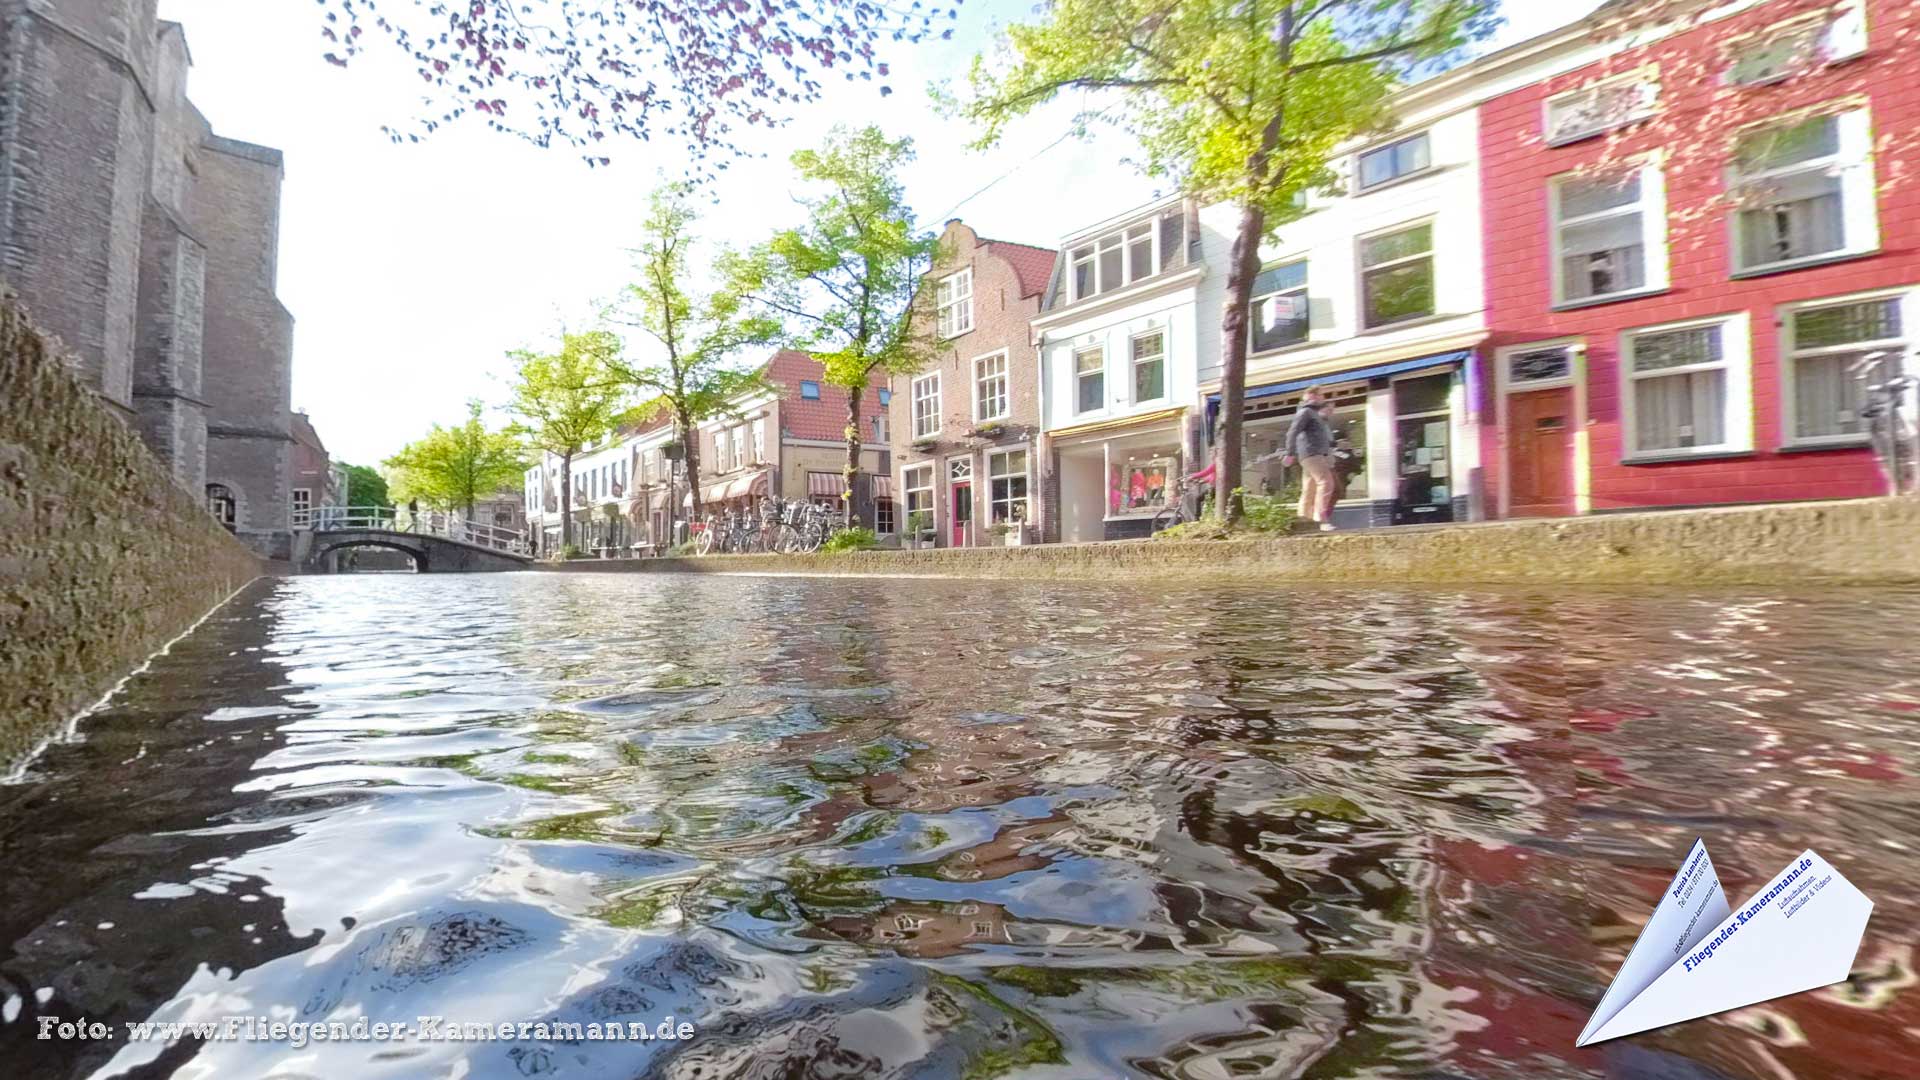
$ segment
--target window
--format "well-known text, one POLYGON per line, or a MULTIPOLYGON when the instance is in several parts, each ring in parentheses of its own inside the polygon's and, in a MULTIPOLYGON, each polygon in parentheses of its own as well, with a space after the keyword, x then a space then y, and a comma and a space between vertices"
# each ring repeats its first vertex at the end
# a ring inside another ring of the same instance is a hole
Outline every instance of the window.
POLYGON ((948 461, 949 479, 950 483, 968 483, 973 479, 974 467, 973 458, 969 455, 952 457, 948 461))
POLYGON ((1021 449, 988 454, 990 490, 990 524, 1027 522, 1030 518, 1028 464, 1028 451, 1021 449))
POLYGON ((1099 410, 1104 406, 1105 399, 1104 378, 1104 351, 1098 346, 1074 352, 1074 368, 1076 412, 1083 413, 1099 410))
POLYGON ((973 328, 972 289, 972 276, 970 266, 940 280, 936 287, 938 332, 940 337, 949 338, 968 332, 973 328))
POLYGON ((905 491, 909 530, 919 535, 931 535, 934 529, 933 482, 933 469, 930 464, 905 470, 903 487, 905 491))
POLYGON ((912 380, 912 429, 915 440, 936 437, 941 429, 941 398, 940 377, 937 372, 912 380))
POLYGON ((237 500, 231 489, 222 484, 215 483, 206 485, 206 504, 209 512, 219 524, 231 531, 235 529, 237 518, 237 500))
POLYGON ((1803 71, 1859 55, 1866 47, 1863 4, 1855 0, 1838 10, 1818 14, 1780 26, 1769 34, 1750 37, 1736 44, 1732 51, 1732 61, 1726 75, 1726 82, 1740 86, 1758 86, 1781 81, 1803 71))
POLYGON ((746 454, 746 435, 744 427, 735 427, 731 432, 733 464, 737 468, 744 467, 749 464, 746 454))
POLYGON ((882 407, 890 406, 892 396, 892 392, 890 388, 880 388, 878 391, 878 402, 882 407))
POLYGON ((764 423, 757 421, 750 425, 753 462, 764 462, 768 460, 765 451, 765 427, 764 423))
POLYGON ((1423 132, 1358 154, 1358 191, 1365 192, 1398 179, 1416 174, 1431 167, 1430 136, 1423 132))
POLYGON ((729 440, 725 432, 715 432, 713 443, 713 470, 717 472, 728 472, 730 468, 727 458, 729 440))
POLYGON ((888 417, 884 415, 877 415, 872 418, 872 441, 879 443, 887 443, 890 438, 888 417))
POLYGON ((982 422, 1003 419, 1009 414, 1008 353, 1001 352, 974 359, 974 420, 982 422))
POLYGON ((1154 331, 1131 338, 1131 356, 1133 375, 1133 399, 1135 403, 1161 400, 1166 397, 1166 363, 1165 334, 1161 331, 1154 331))
POLYGON ((297 529, 307 528, 312 522, 312 491, 307 488, 294 488, 290 490, 291 504, 291 527, 297 529))
POLYGON ((1250 348, 1256 352, 1280 348, 1305 341, 1309 330, 1309 310, 1307 284, 1308 261, 1302 260, 1265 269, 1256 278, 1252 287, 1252 322, 1250 348))
POLYGON ((1714 323, 1631 331, 1623 336, 1624 405, 1628 421, 1627 457, 1646 455, 1670 456, 1710 451, 1738 451, 1750 448, 1750 425, 1743 419, 1747 400, 1747 352, 1744 320, 1731 319, 1714 323))
POLYGON ((809 380, 803 380, 800 384, 800 390, 801 398, 805 400, 819 400, 821 396, 821 387, 819 381, 809 380))
POLYGON ((1546 105, 1546 140, 1549 145, 1556 146, 1588 138, 1648 117, 1655 111, 1660 85, 1653 71, 1634 71, 1550 98, 1546 105))
POLYGON ((1803 260, 1869 250, 1878 245, 1873 176, 1869 159, 1867 113, 1860 111, 1822 114, 1757 130, 1741 138, 1736 146, 1731 187, 1738 208, 1734 213, 1736 268, 1743 271, 1787 266, 1803 260))
POLYGON ((1130 457, 1123 463, 1116 461, 1111 468, 1111 489, 1109 499, 1111 513, 1117 515, 1156 512, 1167 505, 1169 477, 1173 476, 1177 467, 1174 457, 1130 457))
POLYGON ((1553 217, 1555 303, 1575 303, 1634 292, 1665 285, 1665 220, 1661 172, 1656 165, 1623 172, 1556 177, 1549 185, 1550 204, 1553 217))
POLYGON ((1861 414, 1866 402, 1865 385, 1899 371, 1907 349, 1901 296, 1891 296, 1842 302, 1815 302, 1790 309, 1782 321, 1785 338, 1783 396, 1785 444, 1853 443, 1867 433, 1861 414))
POLYGON ((1185 233, 1184 209, 1176 208, 1163 213, 1156 219, 1140 221, 1070 248, 1068 254, 1070 300, 1077 301, 1122 287, 1183 264, 1185 233))
POLYGON ((1435 314, 1435 302, 1432 251, 1432 223, 1428 222, 1393 232, 1365 238, 1359 241, 1364 325, 1369 329, 1435 314))
POLYGON ((887 498, 880 498, 875 501, 875 530, 878 535, 891 535, 897 531, 896 510, 894 500, 887 498))
POLYGON ((1551 346, 1536 348, 1525 348, 1504 354, 1507 385, 1512 386, 1560 381, 1571 377, 1573 370, 1572 346, 1551 346))

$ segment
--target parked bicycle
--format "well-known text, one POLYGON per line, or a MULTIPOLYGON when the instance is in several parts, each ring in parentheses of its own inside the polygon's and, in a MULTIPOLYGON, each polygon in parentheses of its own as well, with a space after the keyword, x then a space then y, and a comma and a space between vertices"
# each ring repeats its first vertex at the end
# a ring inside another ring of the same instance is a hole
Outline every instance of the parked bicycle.
POLYGON ((1899 352, 1878 351, 1861 356, 1851 367, 1852 376, 1863 384, 1864 404, 1860 415, 1867 425, 1870 442, 1892 495, 1920 493, 1920 438, 1916 438, 1915 421, 1903 413, 1916 379, 1901 370, 1899 352))

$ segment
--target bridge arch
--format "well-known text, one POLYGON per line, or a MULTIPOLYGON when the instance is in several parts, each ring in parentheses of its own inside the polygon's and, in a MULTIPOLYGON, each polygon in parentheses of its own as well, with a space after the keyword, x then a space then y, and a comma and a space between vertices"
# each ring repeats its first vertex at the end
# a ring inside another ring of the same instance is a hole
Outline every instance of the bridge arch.
POLYGON ((378 548, 402 552, 411 558, 416 573, 428 573, 430 569, 427 545, 418 541, 408 542, 361 534, 355 534, 341 539, 317 545, 308 558, 313 567, 325 566, 329 556, 335 552, 357 548, 378 548))

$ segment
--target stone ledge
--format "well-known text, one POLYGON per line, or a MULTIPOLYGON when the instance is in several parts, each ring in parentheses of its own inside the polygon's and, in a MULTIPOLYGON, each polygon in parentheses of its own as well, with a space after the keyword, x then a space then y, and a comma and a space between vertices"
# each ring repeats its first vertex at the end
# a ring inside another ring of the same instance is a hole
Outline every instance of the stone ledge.
POLYGON ((867 552, 836 555, 733 555, 698 558, 585 560, 539 566, 548 572, 797 574, 801 575, 1155 580, 1188 579, 1386 583, 1802 586, 1806 585, 1920 583, 1920 500, 1904 498, 1727 507, 1439 526, 1419 526, 1264 540, 1182 543, 1139 541, 1070 545, 867 552))

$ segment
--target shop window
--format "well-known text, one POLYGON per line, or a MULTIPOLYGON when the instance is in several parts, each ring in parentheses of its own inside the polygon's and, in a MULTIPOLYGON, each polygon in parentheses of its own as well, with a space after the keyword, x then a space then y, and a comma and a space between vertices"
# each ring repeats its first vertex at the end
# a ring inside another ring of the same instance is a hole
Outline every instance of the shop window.
POLYGON ((1862 440, 1868 432, 1862 414, 1867 402, 1866 386, 1898 372, 1909 346, 1904 330, 1903 296, 1896 295, 1841 302, 1817 301, 1788 310, 1783 320, 1786 342, 1783 404, 1788 445, 1850 444, 1862 440))
POLYGON ((1250 348, 1255 352, 1280 348, 1306 341, 1310 327, 1307 279, 1308 264, 1305 259, 1262 270, 1252 285, 1251 334, 1250 348))
POLYGON ((1393 385, 1396 448, 1399 456, 1394 521, 1400 523, 1452 521, 1453 467, 1450 431, 1452 374, 1447 373, 1397 380, 1393 385))
POLYGON ((1800 262, 1872 250, 1878 243, 1874 185, 1869 150, 1868 116, 1865 110, 1823 114, 1758 130, 1742 137, 1736 147, 1731 188, 1738 209, 1734 210, 1735 260, 1739 272, 1785 268, 1800 262))
POLYGON ((1169 480, 1175 475, 1176 459, 1170 456, 1143 456, 1112 464, 1110 471, 1109 505, 1112 513, 1118 515, 1156 512, 1166 506, 1169 495, 1169 480))
POLYGON ((1628 455, 1672 455, 1749 449, 1750 435, 1745 421, 1747 357, 1743 323, 1727 320, 1710 323, 1632 331, 1624 335, 1622 372, 1626 384, 1624 402, 1630 421, 1628 455))
POLYGON ((1423 132, 1358 154, 1359 191, 1365 192, 1393 181, 1425 171, 1431 167, 1431 141, 1428 133, 1423 132))
POLYGON ((1105 389, 1104 385, 1105 365, 1103 348, 1097 346, 1092 348, 1079 350, 1074 353, 1076 413, 1086 413, 1100 410, 1105 405, 1105 389))
POLYGON ((1551 147, 1592 137, 1651 116, 1657 107, 1660 88, 1657 76, 1652 70, 1637 70, 1608 78, 1596 83, 1549 99, 1546 106, 1546 141, 1551 147))
POLYGON ((1154 331, 1133 337, 1131 341, 1133 380, 1133 399, 1136 403, 1156 401, 1166 398, 1166 337, 1163 331, 1154 331))
POLYGON ((1359 241, 1364 324, 1368 329, 1433 315, 1436 311, 1432 244, 1433 224, 1428 222, 1391 232, 1364 238, 1359 241))
POLYGON ((1665 284, 1665 227, 1661 172, 1657 166, 1643 166, 1619 173, 1561 177, 1551 181, 1550 200, 1553 216, 1555 303, 1574 303, 1636 292, 1665 284))
POLYGON ((974 360, 974 418, 978 423, 1003 419, 1009 414, 1008 355, 1003 351, 974 360))
POLYGON ((1021 449, 988 454, 991 508, 991 524, 1024 522, 1030 520, 1029 501, 1028 451, 1021 449))
POLYGON ((970 331, 973 327, 973 304, 972 274, 970 267, 940 279, 936 287, 937 297, 937 327, 940 338, 951 338, 970 331))
POLYGON ((939 435, 941 428, 941 390, 939 373, 935 372, 913 380, 911 387, 913 434, 916 439, 930 438, 939 435))

